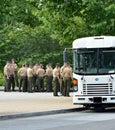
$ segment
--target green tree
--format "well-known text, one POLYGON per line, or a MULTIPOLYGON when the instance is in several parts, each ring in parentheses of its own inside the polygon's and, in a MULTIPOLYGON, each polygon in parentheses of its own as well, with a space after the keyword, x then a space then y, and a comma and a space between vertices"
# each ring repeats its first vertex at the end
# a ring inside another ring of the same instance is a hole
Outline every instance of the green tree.
POLYGON ((60 54, 62 57, 62 51, 65 47, 69 47, 74 39, 81 37, 99 35, 114 35, 115 29, 115 7, 114 0, 106 0, 108 1, 102 0, 2 0, 0 3, 0 9, 1 7, 0 14, 1 19, 0 22, 0 53, 1 51, 0 60, 1 65, 5 64, 5 61, 9 59, 14 58, 18 61, 28 61, 37 60, 41 62, 45 62, 51 58, 52 62, 60 60, 60 54))
POLYGON ((59 41, 63 44, 68 44, 70 43, 75 39, 79 37, 89 36, 102 35, 114 35, 115 29, 114 27, 115 23, 115 5, 114 0, 106 0, 108 1, 102 0, 58 0, 51 0, 45 1, 47 0, 42 0, 41 3, 41 7, 43 15, 43 20, 46 27, 49 27, 53 34, 53 38, 59 39, 59 41))
POLYGON ((86 6, 84 10, 84 14, 83 14, 85 19, 85 23, 87 24, 88 31, 88 35, 114 35, 115 33, 115 5, 114 0, 106 0, 108 1, 102 0, 91 0, 93 1, 88 0, 84 0, 84 3, 82 3, 86 6))

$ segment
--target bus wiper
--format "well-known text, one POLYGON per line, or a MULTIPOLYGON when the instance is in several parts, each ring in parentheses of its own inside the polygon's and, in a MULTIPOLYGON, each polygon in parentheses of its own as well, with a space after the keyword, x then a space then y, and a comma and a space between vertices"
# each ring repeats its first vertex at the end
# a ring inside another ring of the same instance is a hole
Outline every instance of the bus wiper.
POLYGON ((84 74, 81 78, 81 80, 84 80, 84 74))
POLYGON ((87 73, 85 72, 83 76, 82 75, 81 80, 84 80, 85 82, 84 78, 87 73))
POLYGON ((113 79, 115 78, 110 74, 110 78, 113 79))

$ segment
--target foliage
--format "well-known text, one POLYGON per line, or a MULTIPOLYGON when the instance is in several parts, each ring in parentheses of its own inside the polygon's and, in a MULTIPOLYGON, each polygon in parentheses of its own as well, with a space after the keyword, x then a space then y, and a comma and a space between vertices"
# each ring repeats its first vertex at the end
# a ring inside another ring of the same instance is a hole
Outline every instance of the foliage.
POLYGON ((0 86, 3 86, 4 84, 4 78, 2 77, 4 77, 2 72, 0 70, 0 86))
POLYGON ((86 7, 84 12, 85 16, 85 19, 89 32, 88 36, 89 35, 114 35, 115 33, 115 27, 114 29, 115 23, 115 5, 114 0, 106 0, 108 1, 102 0, 98 0, 100 1, 95 0, 89 1, 91 0, 84 0, 84 3, 86 7))
POLYGON ((0 33, 0 69, 5 65, 6 60, 10 60, 11 58, 15 58, 19 65, 25 62, 39 62, 45 64, 49 62, 53 63, 60 62, 62 65, 62 52, 65 47, 70 47, 73 40, 80 37, 100 35, 114 35, 115 31, 115 5, 114 0, 57 0, 1 0, 0 3, 0 33))

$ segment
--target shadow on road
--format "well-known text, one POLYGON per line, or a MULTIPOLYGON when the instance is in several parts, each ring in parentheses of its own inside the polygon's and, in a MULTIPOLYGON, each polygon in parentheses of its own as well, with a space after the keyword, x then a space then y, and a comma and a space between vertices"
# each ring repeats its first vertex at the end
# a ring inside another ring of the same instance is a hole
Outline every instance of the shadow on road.
POLYGON ((115 107, 109 107, 111 108, 100 109, 102 108, 95 110, 94 108, 84 109, 81 111, 88 113, 115 113, 115 107))

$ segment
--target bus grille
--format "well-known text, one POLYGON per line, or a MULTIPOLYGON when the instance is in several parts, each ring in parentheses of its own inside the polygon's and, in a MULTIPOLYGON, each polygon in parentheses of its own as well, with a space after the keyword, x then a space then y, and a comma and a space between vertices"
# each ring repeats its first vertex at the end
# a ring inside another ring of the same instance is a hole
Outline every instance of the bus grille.
POLYGON ((83 84, 83 94, 86 95, 108 95, 112 94, 112 83, 106 83, 104 84, 83 84))

